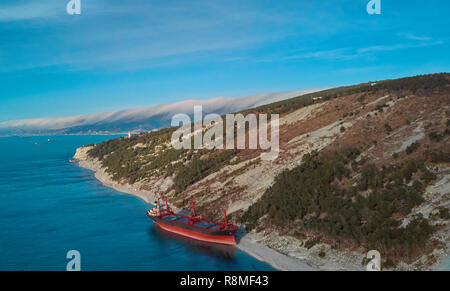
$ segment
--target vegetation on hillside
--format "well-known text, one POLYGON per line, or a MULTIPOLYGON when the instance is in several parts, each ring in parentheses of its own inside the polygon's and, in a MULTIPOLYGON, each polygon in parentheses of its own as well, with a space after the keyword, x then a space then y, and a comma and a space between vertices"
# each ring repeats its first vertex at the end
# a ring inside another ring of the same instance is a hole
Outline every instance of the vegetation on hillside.
MULTIPOLYGON (((356 85, 334 88, 312 93, 262 106, 256 108, 243 111, 243 113, 250 113, 252 112, 280 114, 287 113, 312 104, 319 101, 331 99, 358 93, 374 94, 380 92, 389 92, 396 95, 405 96, 397 93, 408 91, 413 94, 425 90, 438 90, 450 85, 450 74, 446 73, 442 73, 440 74, 423 75, 398 79, 364 83, 356 85)), ((365 96, 360 96, 361 100, 363 100, 365 96)))
POLYGON ((174 128, 170 128, 149 133, 132 136, 130 139, 126 138, 113 139, 94 146, 88 153, 92 158, 96 158, 100 160, 108 173, 110 173, 115 180, 128 182, 132 184, 147 177, 153 176, 154 174, 165 175, 170 175, 178 168, 182 166, 180 159, 186 156, 188 151, 184 150, 175 150, 169 145, 174 128))
MULTIPOLYGON (((301 165, 283 172, 276 177, 273 185, 264 192, 262 198, 248 208, 241 216, 241 221, 250 229, 266 227, 274 227, 285 232, 304 237, 310 237, 307 246, 311 247, 321 240, 332 243, 336 247, 346 247, 363 246, 367 248, 380 250, 384 256, 396 258, 412 258, 424 248, 434 230, 429 220, 420 216, 409 217, 412 209, 423 202, 422 196, 425 187, 437 178, 427 167, 435 163, 450 163, 450 153, 441 143, 448 142, 450 122, 445 126, 441 121, 425 132, 428 138, 426 144, 421 140, 410 144, 404 151, 389 154, 390 161, 383 166, 369 157, 358 159, 363 149, 336 146, 339 150, 329 149, 304 155, 301 165), (408 223, 401 224, 407 216, 408 223)), ((191 186, 228 165, 250 159, 243 150, 174 150, 170 144, 172 134, 178 128, 169 128, 125 138, 121 138, 94 145, 88 154, 93 158, 98 158, 115 180, 132 184, 141 181, 149 181, 153 178, 173 177, 172 192, 174 199, 184 200, 191 186)), ((436 92, 448 94, 450 74, 430 75, 368 83, 331 89, 309 94, 240 112, 244 115, 251 113, 276 113, 284 115, 311 104, 350 95, 358 106, 364 107, 367 100, 374 100, 386 95, 397 96, 397 100, 412 95, 428 98, 428 93, 436 92)), ((384 136, 397 134, 399 122, 380 118, 378 126, 384 136)), ((375 111, 374 116, 383 116, 391 107, 387 103, 376 105, 367 110, 375 111)), ((339 112, 338 118, 356 116, 364 109, 352 109, 339 112)), ((352 127, 340 125, 340 134, 349 136, 354 134, 352 127)), ((402 125, 409 126, 416 122, 410 115, 401 119, 402 125)), ((440 209, 439 217, 448 217, 448 211, 440 209)), ((377 139, 367 145, 377 148, 377 139)))
MULTIPOLYGON (((175 150, 170 145, 171 134, 178 128, 169 128, 133 136, 131 139, 123 138, 111 140, 96 145, 89 153, 91 157, 99 159, 116 181, 125 181, 131 184, 152 176, 170 176, 175 174, 175 190, 181 191, 221 166, 227 164, 239 151, 211 153, 210 157, 205 157, 206 151, 182 150, 175 150), (186 166, 191 161, 196 161, 193 165, 186 166), (187 173, 193 169, 197 174, 187 173)), ((406 90, 414 92, 422 90, 437 90, 448 86, 450 78, 449 74, 434 74, 377 82, 370 82, 352 86, 347 86, 325 90, 266 105, 240 112, 245 115, 249 113, 275 113, 284 114, 321 101, 357 93, 371 94, 382 91, 402 92, 406 90)), ((431 137, 438 140, 440 136, 436 135, 431 137)), ((390 131, 387 125, 385 130, 390 131)))
POLYGON ((436 178, 427 168, 424 160, 414 159, 379 169, 373 164, 355 161, 360 152, 356 149, 349 149, 339 152, 312 153, 304 156, 302 164, 294 169, 285 171, 277 177, 274 184, 264 194, 260 200, 249 208, 242 217, 242 222, 246 223, 247 228, 251 229, 258 225, 264 216, 263 223, 269 223, 290 231, 303 232, 314 231, 333 241, 336 245, 345 244, 359 244, 371 249, 381 250, 385 255, 404 256, 408 257, 425 245, 433 229, 426 218, 416 216, 407 226, 401 227, 401 219, 408 215, 412 208, 423 202, 422 194, 426 186, 436 178), (356 176, 359 177, 354 185, 342 186, 342 182, 356 176))
POLYGON ((170 144, 172 134, 175 128, 152 132, 148 134, 136 135, 130 139, 126 138, 113 139, 94 146, 88 153, 91 157, 99 159, 102 163, 108 173, 112 175, 113 179, 119 181, 125 181, 132 184, 145 178, 153 177, 167 177, 175 174, 173 189, 178 193, 186 189, 186 188, 229 163, 231 159, 235 156, 238 150, 222 150, 216 151, 203 149, 201 150, 175 150, 170 144))

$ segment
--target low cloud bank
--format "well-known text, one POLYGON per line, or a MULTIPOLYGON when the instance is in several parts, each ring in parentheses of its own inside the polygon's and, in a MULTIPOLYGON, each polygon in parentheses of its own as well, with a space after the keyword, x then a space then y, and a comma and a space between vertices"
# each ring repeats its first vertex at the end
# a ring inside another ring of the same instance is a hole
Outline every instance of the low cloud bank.
POLYGON ((267 93, 235 98, 228 98, 220 97, 207 100, 191 100, 183 101, 172 104, 164 104, 147 108, 133 109, 114 112, 84 115, 56 118, 45 118, 0 122, 0 135, 4 136, 13 135, 80 134, 110 132, 122 132, 130 130, 151 130, 159 127, 170 126, 170 120, 172 116, 178 113, 192 114, 194 105, 202 105, 205 112, 210 113, 225 114, 259 106, 275 102, 318 91, 314 89, 283 92, 267 93))

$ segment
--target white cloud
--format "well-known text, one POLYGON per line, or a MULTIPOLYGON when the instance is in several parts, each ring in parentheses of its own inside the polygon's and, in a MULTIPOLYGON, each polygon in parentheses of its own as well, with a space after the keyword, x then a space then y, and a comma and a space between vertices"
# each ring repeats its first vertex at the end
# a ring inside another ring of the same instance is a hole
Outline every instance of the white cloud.
POLYGON ((65 14, 65 4, 60 1, 55 2, 45 1, 32 1, 24 2, 18 1, 14 4, 6 4, 0 5, 0 22, 6 22, 22 20, 26 20, 40 18, 45 18, 52 17, 65 14))
POLYGON ((317 91, 317 89, 310 89, 308 90, 301 90, 285 92, 268 93, 260 94, 237 98, 230 98, 220 97, 207 100, 189 100, 171 104, 163 104, 148 108, 133 109, 107 113, 102 113, 56 118, 48 118, 30 119, 14 121, 0 122, 0 129, 28 128, 35 129, 48 129, 52 130, 61 129, 79 126, 85 126, 102 124, 106 124, 114 122, 138 122, 154 118, 162 120, 169 119, 174 115, 178 113, 193 113, 193 105, 202 105, 205 112, 222 114, 234 112, 267 104, 291 98, 305 94, 317 91))
POLYGON ((220 53, 226 50, 228 55, 233 50, 257 46, 264 42, 282 37, 283 33, 273 34, 262 31, 255 32, 255 23, 261 25, 286 25, 286 19, 269 15, 262 11, 243 11, 229 4, 207 1, 196 1, 187 5, 168 5, 154 1, 121 2, 101 0, 89 1, 82 1, 82 16, 68 16, 65 11, 66 0, 35 0, 0 6, 0 23, 15 21, 6 37, 11 39, 0 44, 0 49, 5 56, 0 63, 0 71, 5 72, 39 68, 58 67, 66 71, 76 71, 102 69, 110 71, 121 71, 141 69, 177 64, 206 59, 216 52, 220 53), (18 39, 9 37, 14 31, 26 37, 18 39), (23 20, 35 20, 46 19, 38 23, 24 23, 23 20))
POLYGON ((399 36, 401 36, 411 40, 420 41, 429 41, 432 39, 429 37, 424 36, 420 36, 410 33, 399 33, 399 36))
POLYGON ((361 48, 348 47, 346 48, 339 48, 331 50, 323 50, 308 52, 281 57, 282 60, 289 61, 308 59, 316 59, 339 60, 348 60, 356 58, 361 57, 369 53, 383 52, 388 51, 394 51, 403 49, 425 47, 445 44, 443 41, 424 41, 429 39, 427 38, 415 37, 415 41, 416 40, 421 42, 409 43, 401 43, 389 45, 379 45, 361 48))
POLYGON ((283 57, 283 60, 287 60, 306 59, 314 58, 333 59, 339 59, 351 57, 351 55, 345 54, 351 49, 347 48, 339 48, 339 49, 310 52, 301 54, 294 55, 283 57))
POLYGON ((431 46, 440 45, 444 43, 443 41, 435 41, 431 42, 413 43, 398 44, 390 45, 382 45, 374 46, 363 48, 358 49, 358 53, 362 54, 364 53, 373 52, 388 51, 392 51, 409 48, 414 48, 431 46))

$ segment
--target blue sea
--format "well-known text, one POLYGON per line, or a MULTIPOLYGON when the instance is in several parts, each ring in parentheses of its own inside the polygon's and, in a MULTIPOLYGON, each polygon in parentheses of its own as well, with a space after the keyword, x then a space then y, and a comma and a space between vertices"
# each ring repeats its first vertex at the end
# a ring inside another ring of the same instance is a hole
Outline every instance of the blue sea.
POLYGON ((442 263, 434 268, 435 271, 450 271, 450 257, 446 258, 446 259, 442 261, 442 263))
POLYGON ((0 138, 0 270, 65 270, 68 262, 66 255, 70 250, 77 250, 81 255, 81 270, 273 270, 270 266, 251 257, 233 247, 202 243, 168 234, 155 228, 150 220, 144 215, 149 206, 138 198, 120 193, 102 186, 94 177, 93 173, 69 162, 78 146, 101 142, 114 137, 110 136, 57 136, 53 137, 0 138))

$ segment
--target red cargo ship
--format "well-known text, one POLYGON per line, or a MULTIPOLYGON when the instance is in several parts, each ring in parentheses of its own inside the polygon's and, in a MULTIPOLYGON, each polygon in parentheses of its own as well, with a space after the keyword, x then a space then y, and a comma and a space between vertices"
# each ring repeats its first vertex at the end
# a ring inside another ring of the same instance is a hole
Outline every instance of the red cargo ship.
POLYGON ((208 221, 201 216, 196 214, 194 203, 192 203, 192 215, 183 215, 174 213, 167 204, 167 197, 164 197, 165 205, 161 205, 159 197, 156 208, 150 210, 146 213, 159 227, 167 231, 198 240, 221 244, 232 245, 236 245, 235 237, 234 235, 238 227, 229 222, 224 210, 224 223, 208 221))

